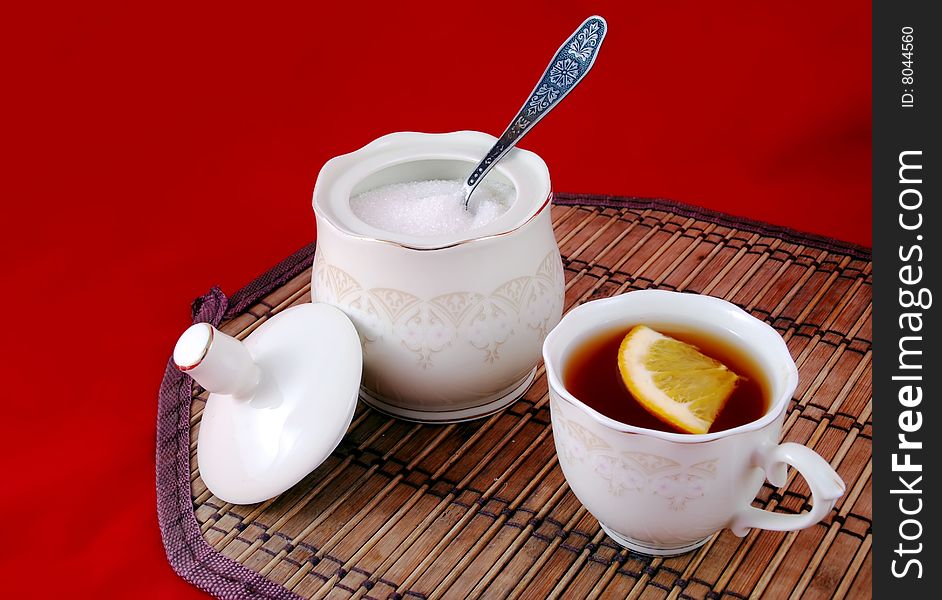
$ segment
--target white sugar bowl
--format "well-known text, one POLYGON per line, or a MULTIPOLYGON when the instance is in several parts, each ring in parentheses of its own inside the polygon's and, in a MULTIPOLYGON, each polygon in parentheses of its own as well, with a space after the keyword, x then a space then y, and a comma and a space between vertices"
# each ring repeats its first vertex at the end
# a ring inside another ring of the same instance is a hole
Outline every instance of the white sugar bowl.
POLYGON ((328 160, 319 174, 312 199, 317 223, 317 244, 312 277, 312 300, 337 306, 353 321, 363 348, 363 372, 360 395, 365 402, 386 413, 420 422, 452 422, 485 416, 503 408, 521 396, 533 380, 547 333, 560 321, 564 297, 564 275, 551 221, 551 191, 548 169, 540 156, 515 148, 488 175, 489 180, 511 185, 515 196, 508 210, 485 226, 462 233, 430 236, 416 236, 390 232, 363 222, 350 208, 350 196, 387 184, 423 180, 464 178, 496 140, 485 133, 465 131, 444 134, 396 133, 381 137, 357 151, 328 160))

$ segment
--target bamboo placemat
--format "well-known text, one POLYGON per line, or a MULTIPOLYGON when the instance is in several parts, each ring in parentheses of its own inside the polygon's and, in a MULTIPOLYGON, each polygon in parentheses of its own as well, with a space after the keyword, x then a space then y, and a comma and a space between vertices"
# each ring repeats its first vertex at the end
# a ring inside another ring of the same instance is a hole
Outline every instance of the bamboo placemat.
MULTIPOLYGON (((559 468, 553 446, 546 383, 542 373, 523 399, 502 412, 477 422, 442 426, 417 425, 385 416, 360 404, 344 441, 322 466, 280 497, 258 505, 238 506, 219 501, 203 485, 196 462, 196 442, 206 394, 169 366, 161 391, 158 425, 158 510, 170 564, 187 579, 220 597, 402 598, 607 597, 632 598, 772 598, 869 597, 871 580, 871 263, 868 249, 661 200, 557 195, 552 216, 566 272, 566 307, 635 289, 656 288, 709 294, 731 300, 781 332, 799 366, 800 382, 785 422, 783 439, 811 446, 838 470, 848 489, 824 522, 803 531, 786 533, 755 530, 742 539, 725 530, 693 553, 664 559, 630 553, 609 539, 571 493, 559 468)), ((241 339, 273 313, 310 299, 310 245, 229 299, 216 289, 193 305, 196 319, 219 323, 222 330, 241 339)), ((763 486, 754 505, 791 514, 808 509, 809 489, 793 469, 785 487, 763 486)))

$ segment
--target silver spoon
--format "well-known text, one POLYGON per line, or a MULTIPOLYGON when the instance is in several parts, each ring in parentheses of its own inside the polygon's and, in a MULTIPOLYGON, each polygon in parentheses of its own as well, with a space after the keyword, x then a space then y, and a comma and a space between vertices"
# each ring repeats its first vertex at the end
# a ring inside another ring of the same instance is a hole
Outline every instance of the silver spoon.
POLYGON ((471 173, 463 186, 464 208, 468 208, 470 196, 484 177, 512 148, 584 78, 593 65, 607 31, 607 22, 601 16, 592 16, 585 20, 579 27, 559 48, 523 106, 497 141, 471 173))

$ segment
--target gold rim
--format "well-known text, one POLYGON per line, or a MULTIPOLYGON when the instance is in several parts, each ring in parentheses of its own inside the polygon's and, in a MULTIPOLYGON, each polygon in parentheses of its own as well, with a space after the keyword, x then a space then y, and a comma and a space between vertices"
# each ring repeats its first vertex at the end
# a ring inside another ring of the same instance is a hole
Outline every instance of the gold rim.
POLYGON ((214 328, 206 322, 206 324, 209 328, 209 337, 197 360, 192 364, 184 366, 182 365, 176 365, 180 371, 185 372, 192 370, 199 366, 206 357, 213 342, 214 338, 214 328))

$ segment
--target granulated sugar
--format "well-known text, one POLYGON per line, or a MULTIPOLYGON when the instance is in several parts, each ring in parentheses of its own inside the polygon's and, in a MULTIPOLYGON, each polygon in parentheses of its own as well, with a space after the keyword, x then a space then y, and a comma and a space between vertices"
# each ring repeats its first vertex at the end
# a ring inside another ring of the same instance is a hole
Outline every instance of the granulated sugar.
POLYGON ((508 210, 513 200, 514 191, 511 186, 494 182, 482 182, 472 195, 469 210, 465 209, 463 203, 463 182, 459 180, 427 180, 386 185, 350 197, 350 207, 356 216, 371 226, 391 232, 417 236, 431 236, 464 232, 483 227, 508 210))

